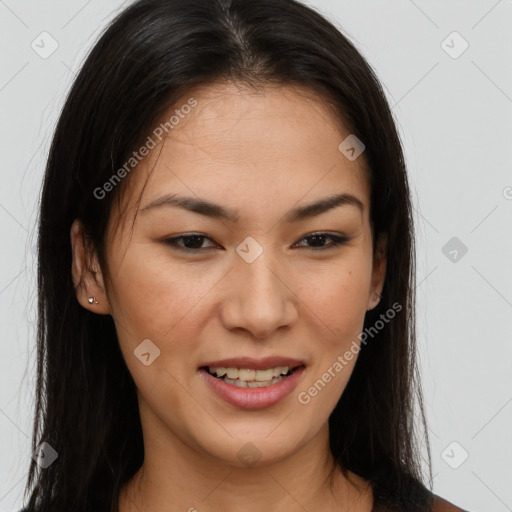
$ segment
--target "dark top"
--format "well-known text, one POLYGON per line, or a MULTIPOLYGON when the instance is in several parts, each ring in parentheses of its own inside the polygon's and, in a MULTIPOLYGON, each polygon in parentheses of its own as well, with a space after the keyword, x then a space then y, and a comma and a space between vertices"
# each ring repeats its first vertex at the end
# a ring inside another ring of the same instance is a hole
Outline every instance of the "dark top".
MULTIPOLYGON (((413 499, 409 503, 405 503, 401 505, 393 504, 386 504, 386 500, 382 501, 382 499, 375 495, 374 501, 374 505, 371 512, 417 512, 424 509, 424 504, 420 503, 421 504, 415 503, 413 499)), ((431 493, 429 495, 432 501, 431 512, 468 512, 431 493)), ((19 512, 29 512, 28 509, 24 508, 19 512)), ((59 510, 54 512, 60 512, 59 510)))
MULTIPOLYGON (((381 475, 373 478, 371 483, 372 487, 374 503, 372 508, 372 512, 467 512, 449 502, 434 494, 421 483, 414 479, 405 480, 399 485, 393 482, 389 474, 381 473, 381 475)), ((106 512, 109 507, 105 507, 104 510, 92 510, 87 512, 106 512)), ((29 512, 29 508, 24 508, 19 512, 29 512)), ((54 512, 64 512, 66 511, 55 510, 54 512)))
POLYGON ((438 496, 433 493, 421 483, 414 479, 405 480, 399 491, 397 491, 397 485, 385 474, 381 475, 373 480, 372 485, 374 503, 372 508, 372 512, 467 512, 438 496))
POLYGON ((372 512, 414 512, 426 510, 430 512, 469 512, 460 508, 436 495, 431 494, 433 502, 430 509, 426 508, 418 507, 412 503, 405 505, 400 508, 396 508, 396 506, 388 506, 375 500, 373 505, 372 512))

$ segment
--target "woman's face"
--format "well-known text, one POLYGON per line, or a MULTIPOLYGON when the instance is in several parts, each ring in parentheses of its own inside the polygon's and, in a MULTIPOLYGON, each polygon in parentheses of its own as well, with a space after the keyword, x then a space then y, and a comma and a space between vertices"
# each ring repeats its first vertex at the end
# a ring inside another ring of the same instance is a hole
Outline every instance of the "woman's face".
POLYGON ((384 281, 385 261, 372 258, 372 240, 369 216, 369 192, 363 154, 352 161, 337 147, 350 133, 341 129, 320 99, 303 89, 266 87, 262 93, 231 84, 218 84, 193 91, 161 118, 164 123, 179 109, 179 119, 163 143, 156 146, 131 173, 123 196, 125 217, 117 230, 113 224, 120 210, 113 211, 107 238, 107 261, 106 296, 100 289, 88 290, 100 303, 88 305, 86 296, 79 298, 88 309, 113 315, 123 356, 137 386, 145 443, 149 434, 155 445, 180 447, 231 465, 272 462, 286 457, 328 435, 327 420, 347 384, 357 358, 358 335, 362 329, 366 310, 375 306, 384 281), (343 194, 344 198, 315 208, 308 206, 343 194), (193 108, 182 108, 192 95, 198 103, 193 108), (347 238, 336 247, 331 237, 347 238), (353 359, 342 358, 352 347, 353 359), (134 226, 131 222, 141 196, 134 226), (293 368, 289 377, 280 375, 293 368))

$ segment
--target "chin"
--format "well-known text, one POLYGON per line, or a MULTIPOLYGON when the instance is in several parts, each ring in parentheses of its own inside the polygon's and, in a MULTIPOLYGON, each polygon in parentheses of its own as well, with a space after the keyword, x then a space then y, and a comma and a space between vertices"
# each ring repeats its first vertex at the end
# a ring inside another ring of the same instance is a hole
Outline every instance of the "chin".
POLYGON ((300 448, 303 443, 297 442, 290 438, 288 431, 286 437, 281 436, 273 438, 264 436, 258 437, 253 434, 245 436, 234 437, 227 440, 224 438, 212 443, 213 439, 210 437, 207 443, 202 446, 202 450, 207 456, 224 465, 240 468, 260 468, 273 465, 286 459, 291 456, 300 448))

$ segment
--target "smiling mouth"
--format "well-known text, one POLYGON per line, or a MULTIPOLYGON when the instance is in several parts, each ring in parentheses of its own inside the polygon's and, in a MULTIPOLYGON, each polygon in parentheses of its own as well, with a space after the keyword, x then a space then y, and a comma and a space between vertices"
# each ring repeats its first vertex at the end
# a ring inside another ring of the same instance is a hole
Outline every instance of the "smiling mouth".
POLYGON ((236 387, 245 388, 260 388, 272 386, 290 377, 298 368, 302 368, 303 364, 294 367, 282 366, 260 370, 241 368, 205 367, 200 368, 212 376, 226 383, 236 387))

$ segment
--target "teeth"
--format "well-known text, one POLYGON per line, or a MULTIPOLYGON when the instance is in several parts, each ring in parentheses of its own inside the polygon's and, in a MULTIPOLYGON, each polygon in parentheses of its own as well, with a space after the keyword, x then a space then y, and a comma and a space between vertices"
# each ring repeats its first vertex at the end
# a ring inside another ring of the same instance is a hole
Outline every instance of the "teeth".
POLYGON ((242 381, 239 379, 233 379, 226 378, 222 379, 227 383, 238 387, 246 388, 248 387, 248 383, 246 381, 242 381))
POLYGON ((285 367, 280 367, 274 368, 273 372, 273 376, 276 377, 277 377, 282 374, 284 375, 289 372, 289 367, 287 366, 283 366, 285 367))
MULTIPOLYGON (((264 383, 269 382, 273 379, 287 374, 290 368, 287 365, 282 367, 279 367, 262 370, 232 368, 216 367, 209 367, 210 373, 215 374, 219 377, 226 376, 224 380, 239 380, 243 382, 251 382, 264 383)), ((253 388, 257 386, 249 386, 253 388)))
POLYGON ((274 372, 272 368, 267 370, 259 370, 255 371, 255 375, 254 380, 260 382, 270 381, 274 376, 274 372))
POLYGON ((235 379, 238 378, 238 369, 234 368, 227 368, 226 371, 227 377, 231 379, 235 379))
POLYGON ((282 381, 285 377, 281 376, 279 377, 275 377, 270 380, 261 382, 255 381, 249 381, 249 382, 238 379, 230 379, 226 377, 222 380, 227 383, 238 387, 249 388, 258 388, 270 386, 282 381))
MULTIPOLYGON (((255 380, 256 370, 246 369, 239 369, 238 372, 238 378, 243 381, 251 381, 255 380)), ((260 373, 259 370, 258 373, 260 373)))

